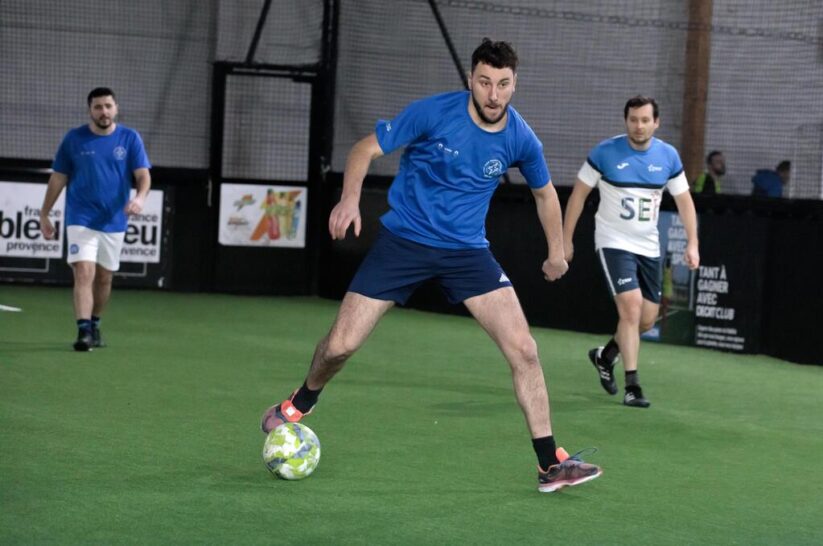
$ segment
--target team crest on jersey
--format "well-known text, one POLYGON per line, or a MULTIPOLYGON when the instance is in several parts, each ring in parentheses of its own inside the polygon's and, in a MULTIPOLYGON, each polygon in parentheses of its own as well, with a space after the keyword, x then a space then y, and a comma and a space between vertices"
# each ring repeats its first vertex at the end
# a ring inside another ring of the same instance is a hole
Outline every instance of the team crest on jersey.
POLYGON ((125 159, 126 155, 126 149, 122 146, 116 146, 113 151, 114 155, 117 160, 121 160, 125 159))
POLYGON ((489 178, 494 178, 499 177, 503 175, 503 165, 501 161, 497 159, 491 159, 485 163, 483 167, 483 171, 484 177, 489 178))

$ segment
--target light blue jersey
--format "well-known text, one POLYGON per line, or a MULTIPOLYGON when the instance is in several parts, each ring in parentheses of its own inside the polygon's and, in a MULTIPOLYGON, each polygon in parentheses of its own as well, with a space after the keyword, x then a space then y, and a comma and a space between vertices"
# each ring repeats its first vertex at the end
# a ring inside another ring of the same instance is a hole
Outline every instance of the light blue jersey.
POLYGON ((599 186, 600 202, 596 216, 595 248, 615 248, 650 257, 658 257, 660 253, 657 226, 659 210, 663 190, 667 189, 673 196, 688 191, 689 187, 679 155, 675 148, 662 140, 652 138, 649 148, 642 151, 636 150, 630 146, 626 135, 620 135, 601 142, 592 151, 578 174, 578 179, 591 187, 599 186))
POLYGON ((500 177, 511 167, 518 167, 531 188, 540 188, 550 182, 550 174, 544 158, 542 144, 528 125, 513 107, 509 106, 506 128, 498 132, 486 132, 472 120, 468 111, 470 96, 469 91, 458 91, 433 96, 412 103, 391 121, 380 120, 376 126, 377 141, 385 154, 406 145, 399 169, 390 189, 388 198, 391 210, 380 218, 382 223, 395 235, 432 247, 451 249, 489 247, 485 235, 485 221, 491 198, 499 183, 500 177))
POLYGON ((136 131, 118 124, 111 135, 97 135, 86 125, 72 129, 65 136, 58 150, 52 166, 53 170, 68 177, 66 200, 66 225, 84 226, 101 232, 124 232, 128 223, 124 209, 128 201, 134 169, 151 167, 140 136, 136 131))

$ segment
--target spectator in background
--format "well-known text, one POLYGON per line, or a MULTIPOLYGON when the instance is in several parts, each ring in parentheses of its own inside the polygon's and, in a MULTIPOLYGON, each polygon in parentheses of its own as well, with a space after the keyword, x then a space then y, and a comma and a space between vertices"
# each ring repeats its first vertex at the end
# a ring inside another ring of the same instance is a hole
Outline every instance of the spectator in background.
POLYGON ((755 174, 752 178, 753 188, 752 195, 756 196, 773 197, 783 197, 783 187, 789 183, 790 178, 791 164, 787 159, 779 163, 775 170, 765 169, 757 170, 755 174))
POLYGON ((720 194, 722 178, 726 173, 725 159, 722 152, 716 150, 709 153, 706 159, 706 170, 694 180, 692 189, 693 193, 700 193, 708 195, 720 194))

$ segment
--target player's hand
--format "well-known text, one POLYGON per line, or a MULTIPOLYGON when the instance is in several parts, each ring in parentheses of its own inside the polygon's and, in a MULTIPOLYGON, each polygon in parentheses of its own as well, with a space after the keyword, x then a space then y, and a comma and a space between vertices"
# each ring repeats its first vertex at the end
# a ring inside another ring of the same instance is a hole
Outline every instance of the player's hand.
POLYGON ((358 202, 350 200, 341 200, 334 208, 330 214, 329 223, 329 231, 333 240, 341 240, 345 238, 348 229, 353 223, 354 229, 354 236, 359 237, 361 229, 361 219, 358 202))
POLYGON ((556 260, 548 259, 544 261, 542 268, 544 274, 544 278, 549 282, 554 281, 559 279, 568 271, 569 267, 568 262, 563 258, 556 260))
POLYGON ((46 240, 52 240, 55 235, 55 229, 48 216, 44 216, 40 215, 40 230, 46 240))
POLYGON ((684 261, 691 271, 699 268, 700 258, 698 249, 697 244, 692 245, 688 243, 686 249, 684 256, 684 261))
POLYGON ((138 214, 143 211, 144 199, 140 197, 136 197, 129 201, 126 206, 125 209, 126 214, 130 215, 133 214, 138 214))
POLYGON ((565 258, 566 262, 570 263, 573 259, 574 253, 574 243, 570 240, 564 240, 564 248, 565 258))

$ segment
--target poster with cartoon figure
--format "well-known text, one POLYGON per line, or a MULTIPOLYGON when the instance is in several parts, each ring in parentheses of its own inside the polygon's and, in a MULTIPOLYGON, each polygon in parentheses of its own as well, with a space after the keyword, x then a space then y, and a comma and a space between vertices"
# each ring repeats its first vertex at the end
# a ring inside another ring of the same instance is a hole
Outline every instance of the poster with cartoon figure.
POLYGON ((266 185, 232 184, 225 183, 221 185, 219 243, 226 246, 252 246, 305 248, 305 214, 307 203, 307 189, 303 187, 266 185))

